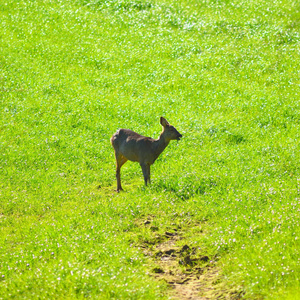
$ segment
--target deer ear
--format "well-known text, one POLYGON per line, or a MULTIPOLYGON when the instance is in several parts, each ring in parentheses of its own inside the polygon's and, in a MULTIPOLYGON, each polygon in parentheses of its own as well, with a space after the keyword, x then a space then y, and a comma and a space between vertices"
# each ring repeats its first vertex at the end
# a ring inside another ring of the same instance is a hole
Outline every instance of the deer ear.
POLYGON ((168 126, 169 124, 165 118, 161 117, 160 120, 161 125, 164 127, 168 126))

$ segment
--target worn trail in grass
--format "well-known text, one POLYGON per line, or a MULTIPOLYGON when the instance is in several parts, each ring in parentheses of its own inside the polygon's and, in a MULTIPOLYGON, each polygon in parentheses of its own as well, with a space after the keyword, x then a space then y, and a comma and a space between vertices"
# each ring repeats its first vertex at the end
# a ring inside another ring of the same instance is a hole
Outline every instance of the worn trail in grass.
MULTIPOLYGON (((143 246, 143 251, 145 255, 151 257, 156 265, 152 270, 153 276, 160 280, 166 281, 171 288, 169 294, 172 299, 193 300, 199 299, 203 300, 216 299, 220 296, 227 299, 238 299, 241 293, 228 289, 223 285, 217 283, 220 282, 220 269, 216 265, 217 257, 209 257, 205 255, 201 255, 201 249, 196 247, 191 247, 184 243, 184 239, 180 234, 182 229, 177 227, 169 231, 165 232, 164 236, 156 236, 156 242, 154 239, 151 244, 145 243, 143 246), (182 246, 177 246, 178 241, 182 246)), ((145 226, 150 226, 151 231, 155 231, 156 227, 151 227, 151 221, 148 220, 144 222, 145 226)), ((203 234, 200 229, 199 234, 203 234)))

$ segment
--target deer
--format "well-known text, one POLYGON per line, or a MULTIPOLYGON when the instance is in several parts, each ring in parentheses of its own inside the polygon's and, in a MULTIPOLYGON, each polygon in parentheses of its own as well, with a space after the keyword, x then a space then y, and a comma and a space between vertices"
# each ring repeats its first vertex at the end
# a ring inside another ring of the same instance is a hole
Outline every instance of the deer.
POLYGON ((183 137, 174 126, 170 125, 164 117, 160 117, 160 124, 162 125, 163 129, 158 139, 154 139, 150 137, 143 136, 129 129, 119 129, 111 136, 111 143, 114 149, 116 162, 116 168, 117 190, 118 193, 123 190, 121 183, 120 169, 127 161, 138 162, 141 166, 144 178, 145 186, 150 182, 150 167, 164 150, 168 145, 171 140, 179 140, 183 137))

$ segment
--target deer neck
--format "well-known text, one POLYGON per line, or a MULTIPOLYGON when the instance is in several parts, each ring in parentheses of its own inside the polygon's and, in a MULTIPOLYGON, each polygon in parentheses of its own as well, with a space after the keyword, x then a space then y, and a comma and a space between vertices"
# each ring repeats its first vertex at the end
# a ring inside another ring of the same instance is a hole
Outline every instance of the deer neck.
POLYGON ((160 136, 155 142, 154 152, 155 152, 157 158, 160 154, 161 154, 168 145, 170 141, 165 138, 164 132, 163 131, 160 135, 160 136))

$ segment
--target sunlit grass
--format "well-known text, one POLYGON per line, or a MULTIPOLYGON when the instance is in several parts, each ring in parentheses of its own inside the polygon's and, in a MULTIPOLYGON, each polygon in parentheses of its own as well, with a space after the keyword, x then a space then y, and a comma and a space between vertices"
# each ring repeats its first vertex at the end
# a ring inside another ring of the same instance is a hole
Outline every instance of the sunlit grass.
POLYGON ((299 196, 300 190, 299 157, 299 66, 299 2, 290 0, 270 2, 266 1, 99 1, 79 0, 75 1, 11 1, 0 5, 0 198, 1 247, 0 254, 0 298, 35 299, 47 298, 154 299, 165 298, 165 284, 150 278, 151 263, 138 247, 142 241, 153 238, 153 233, 139 225, 141 220, 150 216, 160 235, 175 224, 185 230, 185 239, 209 255, 218 257, 226 284, 244 292, 245 298, 293 297, 299 290, 299 196), (122 179, 125 192, 118 195, 114 192, 116 187, 113 150, 109 142, 110 136, 120 127, 129 128, 147 136, 158 137, 161 129, 159 116, 165 116, 185 137, 179 142, 172 142, 152 167, 152 185, 145 189, 139 164, 127 163, 122 169, 122 179), (198 233, 195 224, 202 224, 198 233))

